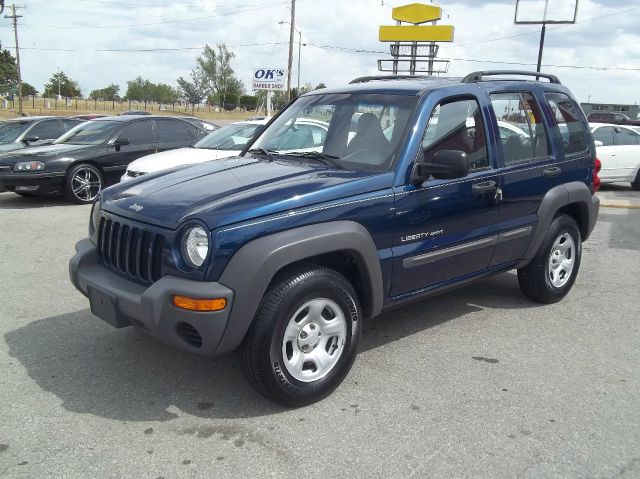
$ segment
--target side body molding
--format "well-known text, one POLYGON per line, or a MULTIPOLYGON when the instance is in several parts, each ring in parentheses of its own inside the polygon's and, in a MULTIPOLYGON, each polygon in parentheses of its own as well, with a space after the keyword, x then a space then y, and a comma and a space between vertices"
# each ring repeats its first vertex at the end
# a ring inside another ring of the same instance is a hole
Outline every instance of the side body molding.
POLYGON ((557 212, 562 208, 569 205, 574 206, 579 216, 578 220, 583 242, 587 239, 595 226, 599 209, 599 199, 592 194, 588 186, 582 182, 571 182, 551 188, 542 199, 538 212, 538 221, 530 244, 522 261, 515 267, 519 268, 528 264, 537 252, 550 225, 557 212))
POLYGON ((236 294, 231 314, 222 338, 216 350, 216 354, 228 353, 239 346, 250 326, 262 298, 275 274, 282 268, 301 260, 322 254, 341 251, 350 253, 356 260, 362 279, 363 298, 362 303, 364 318, 372 317, 378 314, 382 308, 384 296, 382 274, 378 251, 367 229, 358 223, 351 221, 336 221, 300 227, 256 239, 248 243, 238 250, 229 262, 218 282, 232 289, 236 294))

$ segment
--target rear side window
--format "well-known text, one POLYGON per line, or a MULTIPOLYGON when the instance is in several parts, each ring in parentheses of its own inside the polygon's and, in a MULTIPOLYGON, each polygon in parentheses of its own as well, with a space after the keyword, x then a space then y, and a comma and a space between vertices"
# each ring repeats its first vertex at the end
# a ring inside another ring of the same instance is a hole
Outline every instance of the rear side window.
POLYGON ((603 146, 610 146, 614 144, 613 135, 614 131, 614 127, 599 127, 593 132, 593 136, 594 140, 603 142, 603 146))
POLYGON ((62 132, 59 123, 57 119, 47 120, 42 121, 37 124, 27 133, 27 137, 37 137, 40 139, 55 139, 61 136, 62 132))
POLYGON ((179 142, 184 143, 192 140, 192 136, 189 132, 186 122, 170 119, 157 119, 156 123, 158 139, 158 143, 168 143, 179 142))
POLYGON ((478 170, 488 168, 489 164, 487 153, 484 124, 477 99, 450 99, 436 106, 431 115, 422 143, 424 154, 424 161, 431 162, 435 154, 441 150, 460 150, 467 154, 470 170, 478 170))
POLYGON ((547 93, 545 96, 550 105, 554 120, 559 129, 562 141, 564 152, 567 155, 583 152, 587 150, 587 133, 583 124, 579 119, 578 107, 568 96, 562 93, 547 93))
POLYGON ((543 122, 541 112, 536 101, 530 93, 520 92, 512 92, 508 93, 498 93, 490 95, 492 106, 496 116, 506 165, 523 162, 532 161, 549 155, 548 140, 547 132, 543 122))

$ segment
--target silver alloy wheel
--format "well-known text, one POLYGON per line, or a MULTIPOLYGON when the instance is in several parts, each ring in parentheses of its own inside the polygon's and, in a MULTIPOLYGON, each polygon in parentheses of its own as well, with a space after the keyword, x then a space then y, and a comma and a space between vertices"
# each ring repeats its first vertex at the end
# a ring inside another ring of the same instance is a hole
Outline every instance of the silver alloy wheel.
POLYGON ((561 288, 568 282, 571 277, 576 258, 576 246, 572 236, 566 232, 557 237, 551 249, 547 269, 547 274, 552 285, 557 288, 561 288))
POLYGON ((296 379, 302 382, 311 382, 322 378, 328 374, 335 366, 343 352, 347 336, 347 324, 344 313, 337 303, 323 297, 306 301, 294 314, 286 327, 282 343, 282 352, 283 362, 288 373, 296 379))
POLYGON ((98 174, 89 166, 81 166, 75 171, 73 176, 71 179, 71 186, 74 196, 83 201, 92 201, 98 194, 102 187, 102 182, 98 174))

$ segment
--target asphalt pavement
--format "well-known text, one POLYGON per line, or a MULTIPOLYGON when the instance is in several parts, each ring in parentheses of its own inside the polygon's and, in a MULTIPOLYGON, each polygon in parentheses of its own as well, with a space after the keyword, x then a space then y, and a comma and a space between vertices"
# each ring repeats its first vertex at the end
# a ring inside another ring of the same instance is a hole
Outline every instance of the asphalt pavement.
POLYGON ((2 192, 0 198, 0 478, 218 478, 222 477, 487 478, 640 478, 640 330, 638 316, 640 247, 640 194, 625 187, 604 187, 602 204, 629 201, 629 206, 603 206, 592 238, 585 244, 580 274, 571 293, 560 303, 543 307, 521 295, 513 271, 385 314, 367 324, 357 361, 344 383, 326 400, 302 409, 283 409, 258 396, 244 380, 237 355, 214 359, 178 352, 133 329, 116 330, 90 314, 87 300, 70 285, 67 270, 74 243, 86 234, 90 207, 70 205, 59 199, 29 199, 2 192))

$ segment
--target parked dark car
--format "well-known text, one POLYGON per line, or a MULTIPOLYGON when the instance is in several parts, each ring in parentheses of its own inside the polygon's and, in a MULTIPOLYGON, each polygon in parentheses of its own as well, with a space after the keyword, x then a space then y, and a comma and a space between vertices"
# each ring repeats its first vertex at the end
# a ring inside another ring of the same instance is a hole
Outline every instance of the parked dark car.
POLYGON ((220 128, 220 125, 215 124, 205 120, 195 117, 183 117, 185 120, 195 124, 210 132, 214 131, 220 128))
POLYGON ((144 110, 128 110, 130 111, 125 111, 119 114, 120 116, 125 115, 151 115, 151 113, 144 110))
POLYGON ((68 199, 76 203, 91 203, 106 184, 117 182, 129 163, 140 157, 162 151, 191 145, 206 135, 207 131, 192 123, 179 118, 163 116, 117 116, 91 120, 76 127, 50 145, 12 153, 0 157, 0 190, 13 191, 24 196, 64 194, 68 199))
POLYGON ((640 126, 640 120, 633 120, 626 115, 619 113, 613 113, 600 112, 596 113, 590 113, 587 117, 588 121, 592 123, 606 123, 623 125, 636 126, 640 126))
POLYGON ((109 115, 101 114, 84 114, 80 115, 76 115, 71 118, 78 119, 83 120, 83 121, 96 119, 98 118, 102 118, 107 116, 109 115))
POLYGON ((50 116, 38 116, 36 117, 22 117, 5 120, 0 123, 0 154, 7 152, 24 148, 49 144, 66 132, 84 121, 81 119, 56 117, 50 116))

